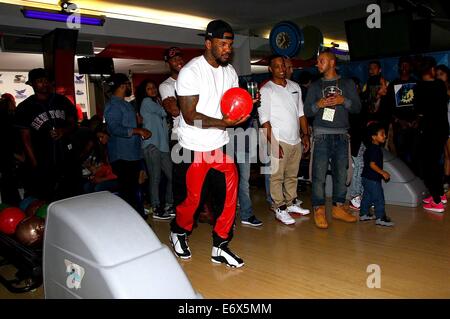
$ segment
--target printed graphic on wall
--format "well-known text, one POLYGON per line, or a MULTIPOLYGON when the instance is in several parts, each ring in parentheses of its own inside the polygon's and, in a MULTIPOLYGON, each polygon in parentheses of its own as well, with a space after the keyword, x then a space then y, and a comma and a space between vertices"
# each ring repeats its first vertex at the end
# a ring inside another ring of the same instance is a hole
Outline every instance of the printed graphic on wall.
POLYGON ((81 110, 82 114, 88 118, 90 117, 89 111, 87 106, 89 105, 88 101, 87 86, 86 76, 82 74, 74 74, 75 95, 77 107, 77 109, 81 110))
POLYGON ((26 75, 22 74, 15 74, 14 79, 14 83, 25 83, 26 81, 26 75))
POLYGON ((28 76, 28 72, 12 72, 0 71, 0 94, 8 93, 15 97, 16 101, 16 104, 18 104, 34 93, 32 87, 25 84, 28 76))
POLYGON ((15 89, 15 95, 14 95, 17 100, 22 100, 27 98, 26 92, 26 88, 25 88, 21 90, 19 90, 15 89))

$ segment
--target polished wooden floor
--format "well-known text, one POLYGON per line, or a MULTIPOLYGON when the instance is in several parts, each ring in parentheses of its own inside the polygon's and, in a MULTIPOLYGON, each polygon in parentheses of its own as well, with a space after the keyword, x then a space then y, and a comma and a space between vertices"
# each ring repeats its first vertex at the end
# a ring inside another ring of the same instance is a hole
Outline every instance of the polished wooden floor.
MULTIPOLYGON (((238 220, 234 238, 230 245, 234 252, 241 256, 245 262, 245 266, 239 269, 230 269, 223 265, 214 264, 210 261, 211 245, 211 226, 207 224, 199 224, 190 237, 189 244, 193 255, 191 260, 179 262, 189 278, 194 288, 206 298, 450 298, 450 220, 448 216, 450 208, 443 214, 430 214, 419 208, 414 209, 394 206, 387 206, 387 212, 396 224, 394 228, 380 228, 372 222, 349 224, 329 219, 331 227, 327 230, 321 230, 315 227, 312 217, 301 217, 294 226, 285 226, 275 220, 264 199, 264 191, 252 187, 252 193, 255 213, 265 224, 260 228, 242 226, 238 220), (367 266, 375 263, 381 267, 381 288, 368 288, 366 282, 369 275, 367 266)), ((168 245, 169 222, 148 220, 152 227, 163 243, 168 245)), ((6 291, 4 287, 0 286, 0 298, 43 298, 43 287, 34 292, 15 295, 6 291)), ((309 195, 299 196, 306 201, 304 207, 310 207, 309 195)))

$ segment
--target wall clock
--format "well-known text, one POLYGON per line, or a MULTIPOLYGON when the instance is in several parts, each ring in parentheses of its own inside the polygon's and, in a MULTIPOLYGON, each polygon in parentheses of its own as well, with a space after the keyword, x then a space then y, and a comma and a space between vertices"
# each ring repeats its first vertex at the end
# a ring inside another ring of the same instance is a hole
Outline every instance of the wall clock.
POLYGON ((292 57, 296 56, 299 52, 304 43, 302 31, 295 23, 288 21, 284 21, 276 24, 271 30, 269 40, 272 51, 276 54, 284 56, 292 57))

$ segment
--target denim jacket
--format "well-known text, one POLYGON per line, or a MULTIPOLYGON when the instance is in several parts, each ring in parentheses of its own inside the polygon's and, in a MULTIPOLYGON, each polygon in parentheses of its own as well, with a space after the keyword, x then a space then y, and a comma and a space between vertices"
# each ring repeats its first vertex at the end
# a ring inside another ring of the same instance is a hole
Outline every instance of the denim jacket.
POLYGON ((143 127, 151 131, 152 135, 150 139, 145 140, 142 144, 142 148, 145 149, 151 144, 155 146, 162 152, 169 152, 169 134, 166 117, 167 116, 166 112, 163 107, 159 104, 153 101, 151 98, 147 97, 148 98, 144 98, 141 104, 140 112, 143 118, 143 127))
POLYGON ((142 141, 140 136, 132 134, 133 129, 137 127, 136 113, 132 105, 121 98, 114 96, 106 103, 104 115, 110 137, 108 144, 108 151, 109 159, 111 163, 118 160, 134 161, 142 159, 141 145, 142 141))

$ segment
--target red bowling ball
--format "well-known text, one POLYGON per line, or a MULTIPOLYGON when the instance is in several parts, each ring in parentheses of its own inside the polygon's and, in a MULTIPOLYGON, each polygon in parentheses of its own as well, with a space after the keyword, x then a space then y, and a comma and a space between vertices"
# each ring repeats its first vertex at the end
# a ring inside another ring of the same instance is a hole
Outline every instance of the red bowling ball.
POLYGON ((10 208, 6 208, 0 212, 0 232, 10 235, 14 234, 17 226, 26 216, 25 213, 18 208, 14 207, 8 207, 10 208))
POLYGON ((222 114, 229 117, 232 120, 236 120, 242 117, 244 117, 250 114, 252 110, 253 106, 253 101, 251 95, 245 90, 241 88, 231 88, 225 92, 222 98, 220 103, 222 114))

